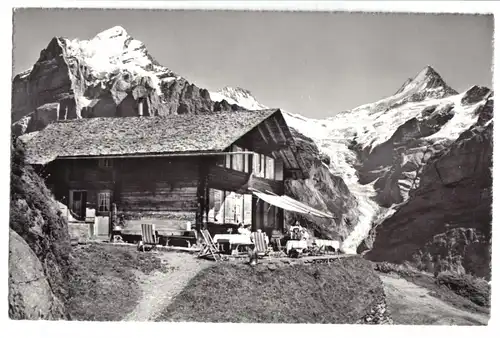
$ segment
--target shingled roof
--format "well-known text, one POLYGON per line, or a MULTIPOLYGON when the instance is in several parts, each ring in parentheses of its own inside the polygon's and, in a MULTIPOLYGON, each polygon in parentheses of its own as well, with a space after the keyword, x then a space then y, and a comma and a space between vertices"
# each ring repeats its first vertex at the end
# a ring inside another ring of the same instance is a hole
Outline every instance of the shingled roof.
POLYGON ((55 122, 33 135, 23 137, 26 145, 26 162, 33 164, 45 164, 54 160, 58 157, 74 157, 159 154, 165 154, 195 152, 215 152, 222 151, 273 114, 280 112, 278 108, 264 110, 200 115, 173 115, 166 117, 91 118, 55 122))

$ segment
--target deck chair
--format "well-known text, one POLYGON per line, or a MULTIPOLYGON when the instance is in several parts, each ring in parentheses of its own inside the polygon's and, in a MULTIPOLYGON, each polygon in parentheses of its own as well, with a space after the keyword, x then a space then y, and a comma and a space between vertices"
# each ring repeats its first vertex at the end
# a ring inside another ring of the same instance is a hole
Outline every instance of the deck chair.
POLYGON ((139 241, 138 249, 144 252, 144 250, 145 252, 147 247, 151 249, 153 249, 159 243, 159 239, 156 235, 155 226, 154 224, 141 224, 141 233, 142 237, 140 243, 139 241))
POLYGON ((261 256, 266 256, 269 252, 265 239, 266 234, 261 232, 254 232, 252 235, 254 244, 258 255, 261 256))
POLYGON ((216 261, 222 260, 222 256, 220 253, 220 251, 216 246, 208 230, 204 229, 205 230, 201 230, 201 233, 204 241, 202 249, 198 256, 200 258, 205 257, 209 258, 213 258, 216 261))

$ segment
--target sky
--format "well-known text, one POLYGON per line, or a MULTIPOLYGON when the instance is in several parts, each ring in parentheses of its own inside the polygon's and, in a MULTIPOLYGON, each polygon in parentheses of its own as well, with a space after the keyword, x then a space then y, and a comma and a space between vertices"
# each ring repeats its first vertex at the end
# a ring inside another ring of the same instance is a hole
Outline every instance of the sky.
POLYGON ((131 36, 143 42, 150 53, 157 61, 200 87, 215 91, 225 86, 240 87, 250 90, 257 100, 263 104, 314 118, 323 118, 394 94, 408 77, 413 77, 427 65, 431 65, 451 87, 460 92, 474 85, 492 86, 493 28, 493 15, 345 13, 331 12, 170 11, 166 10, 32 9, 19 9, 14 14, 13 55, 13 75, 32 67, 53 36, 84 39, 91 38, 101 31, 117 25, 124 27, 131 36))

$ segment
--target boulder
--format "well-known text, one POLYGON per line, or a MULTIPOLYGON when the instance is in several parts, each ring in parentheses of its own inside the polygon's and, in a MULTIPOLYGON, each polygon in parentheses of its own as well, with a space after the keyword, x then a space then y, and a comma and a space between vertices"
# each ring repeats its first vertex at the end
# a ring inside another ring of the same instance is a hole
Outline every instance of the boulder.
POLYGON ((9 230, 9 317, 12 319, 30 319, 28 320, 42 319, 53 320, 66 318, 64 306, 58 298, 54 295, 42 265, 39 259, 22 237, 12 230, 9 230))

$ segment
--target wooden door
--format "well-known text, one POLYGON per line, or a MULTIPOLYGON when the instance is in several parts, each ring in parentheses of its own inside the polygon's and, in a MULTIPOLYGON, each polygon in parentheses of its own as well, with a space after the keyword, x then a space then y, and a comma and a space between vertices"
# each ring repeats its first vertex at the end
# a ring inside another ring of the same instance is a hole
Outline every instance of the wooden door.
POLYGON ((95 225, 96 225, 95 235, 100 236, 107 236, 110 234, 111 204, 111 193, 108 189, 104 191, 99 191, 97 195, 97 205, 95 225))
POLYGON ((87 193, 86 191, 70 191, 70 205, 69 207, 72 212, 77 218, 81 220, 85 220, 86 215, 87 193))

